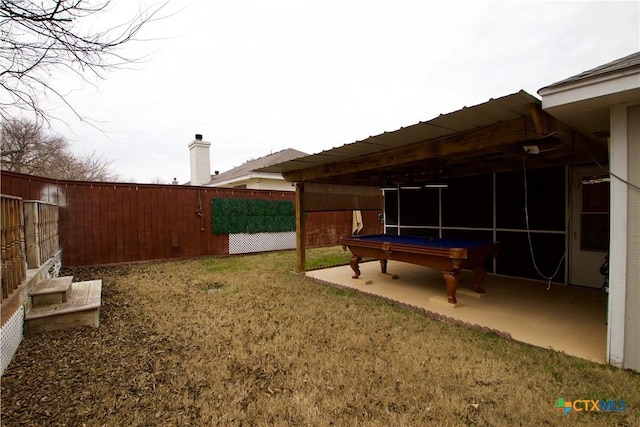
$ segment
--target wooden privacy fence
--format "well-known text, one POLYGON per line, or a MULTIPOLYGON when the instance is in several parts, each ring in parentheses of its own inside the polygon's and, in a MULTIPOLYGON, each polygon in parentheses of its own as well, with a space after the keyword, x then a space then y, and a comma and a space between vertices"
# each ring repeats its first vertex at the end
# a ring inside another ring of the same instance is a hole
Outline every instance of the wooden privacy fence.
MULTIPOLYGON (((294 192, 267 190, 256 190, 170 185, 110 183, 96 183, 72 181, 60 181, 3 171, 1 183, 2 193, 21 197, 26 200, 39 200, 59 206, 59 241, 63 264, 67 266, 82 266, 216 255, 225 255, 229 253, 229 234, 212 234, 211 225, 211 199, 216 198, 246 198, 270 200, 294 200, 294 192)), ((307 247, 337 245, 341 236, 351 234, 352 222, 352 212, 314 212, 307 215, 307 247)), ((379 211, 363 211, 364 233, 377 233, 382 230, 377 220, 379 211)))
POLYGON ((24 246, 24 232, 22 220, 22 201, 20 198, 0 195, 1 211, 1 249, 2 299, 6 298, 18 288, 26 277, 26 266, 23 248, 24 246))

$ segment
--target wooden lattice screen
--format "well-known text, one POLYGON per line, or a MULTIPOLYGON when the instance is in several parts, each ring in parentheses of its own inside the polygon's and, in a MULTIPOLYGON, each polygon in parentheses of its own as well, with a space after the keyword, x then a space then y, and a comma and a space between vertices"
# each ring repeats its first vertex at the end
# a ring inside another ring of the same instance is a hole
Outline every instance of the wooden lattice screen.
POLYGON ((58 224, 59 220, 59 209, 57 205, 35 201, 24 201, 25 227, 27 259, 27 264, 29 268, 37 268, 44 262, 54 256, 59 250, 58 224))

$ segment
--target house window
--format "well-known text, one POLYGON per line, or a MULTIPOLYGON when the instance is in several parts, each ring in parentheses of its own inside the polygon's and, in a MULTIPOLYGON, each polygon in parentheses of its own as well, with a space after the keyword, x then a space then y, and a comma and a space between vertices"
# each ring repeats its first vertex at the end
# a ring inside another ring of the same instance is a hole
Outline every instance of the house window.
POLYGON ((581 231, 581 249, 591 251, 607 251, 609 243, 609 207, 610 177, 607 175, 583 177, 582 181, 581 231))

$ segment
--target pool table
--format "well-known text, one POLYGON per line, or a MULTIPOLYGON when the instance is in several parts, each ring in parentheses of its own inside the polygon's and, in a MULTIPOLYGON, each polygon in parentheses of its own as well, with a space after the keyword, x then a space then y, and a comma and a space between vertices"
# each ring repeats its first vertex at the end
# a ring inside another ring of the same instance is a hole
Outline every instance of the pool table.
POLYGON ((485 293, 482 284, 486 276, 485 263, 490 256, 495 258, 499 250, 499 242, 452 239, 446 239, 410 236, 402 236, 381 234, 377 235, 351 236, 340 238, 344 250, 349 249, 353 255, 350 261, 350 265, 355 274, 352 278, 358 278, 361 273, 358 265, 364 256, 380 260, 382 273, 386 273, 388 260, 395 260, 428 267, 439 270, 443 273, 446 284, 447 301, 452 304, 456 303, 456 292, 458 285, 460 270, 468 268, 474 271, 473 289, 479 293, 485 293))

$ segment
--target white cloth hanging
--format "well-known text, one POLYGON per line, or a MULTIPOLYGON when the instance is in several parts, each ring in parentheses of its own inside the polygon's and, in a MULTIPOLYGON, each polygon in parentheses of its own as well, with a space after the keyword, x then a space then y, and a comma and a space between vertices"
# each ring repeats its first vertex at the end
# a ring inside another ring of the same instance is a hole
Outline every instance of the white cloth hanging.
POLYGON ((362 215, 360 210, 355 210, 353 211, 352 228, 352 234, 355 235, 359 233, 363 228, 363 222, 362 215))

